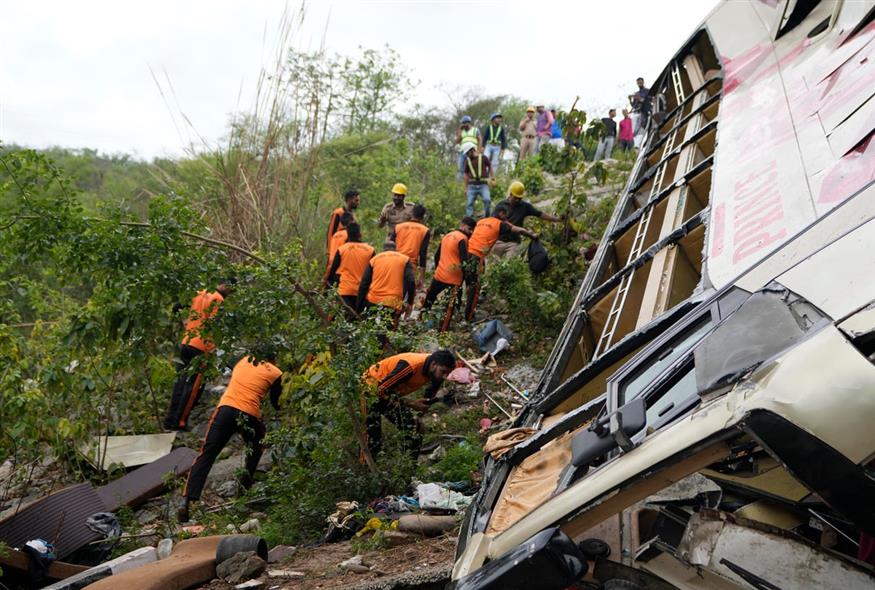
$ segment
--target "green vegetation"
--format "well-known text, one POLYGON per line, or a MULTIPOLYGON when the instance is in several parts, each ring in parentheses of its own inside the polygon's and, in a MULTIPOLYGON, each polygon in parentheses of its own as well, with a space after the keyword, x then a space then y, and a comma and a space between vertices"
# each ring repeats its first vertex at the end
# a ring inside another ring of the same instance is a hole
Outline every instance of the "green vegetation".
MULTIPOLYGON (((348 323, 335 299, 321 290, 326 219, 344 190, 353 185, 363 192, 359 213, 366 240, 379 244, 384 234, 374 223, 394 181, 407 183, 412 201, 425 203, 436 237, 456 226, 465 206, 461 188, 455 180, 453 137, 458 112, 472 113, 479 122, 501 109, 512 135, 526 103, 514 97, 470 97, 449 113, 419 108, 404 116, 393 112, 414 85, 395 52, 364 50, 357 58, 295 53, 262 90, 257 110, 233 117, 227 142, 180 159, 138 162, 126 156, 57 148, 40 152, 9 146, 0 148, 0 460, 8 460, 13 475, 0 486, 0 503, 33 479, 35 465, 52 456, 74 479, 98 478, 70 450, 97 435, 158 432, 171 388, 181 315, 172 309, 231 273, 240 278, 236 290, 205 330, 221 347, 209 360, 211 378, 246 352, 277 347, 285 374, 282 410, 269 418, 269 443, 275 467, 251 494, 209 520, 220 529, 253 502, 266 500, 265 534, 273 542, 294 542, 318 536, 337 500, 365 500, 406 489, 416 474, 440 480, 470 480, 481 459, 476 410, 454 415, 436 405, 444 431, 468 437, 432 466, 419 466, 404 455, 391 428, 378 467, 360 462, 360 375, 381 353, 376 322, 348 323)), ((484 280, 487 312, 509 316, 531 363, 546 355, 586 270, 580 254, 600 238, 631 161, 609 166, 588 164, 575 147, 522 162, 515 172, 533 194, 553 199, 551 209, 569 220, 555 226, 530 219, 554 262, 546 274, 532 277, 523 258, 488 265, 484 280), (602 186, 607 192, 599 199, 589 199, 588 192, 602 186)), ((405 323, 389 337, 392 351, 419 349, 438 340, 436 331, 405 323)), ((442 336, 443 343, 469 347, 468 326, 460 324, 458 333, 442 336)), ((496 195, 502 195, 511 177, 502 173, 496 195)))

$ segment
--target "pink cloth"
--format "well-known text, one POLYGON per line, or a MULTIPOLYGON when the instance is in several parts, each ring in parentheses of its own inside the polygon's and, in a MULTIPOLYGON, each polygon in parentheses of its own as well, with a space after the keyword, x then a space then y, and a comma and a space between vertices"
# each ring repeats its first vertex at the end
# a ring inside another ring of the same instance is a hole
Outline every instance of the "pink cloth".
POLYGON ((619 132, 618 139, 626 141, 634 141, 634 136, 631 118, 625 118, 620 121, 619 126, 619 132))
POLYGON ((545 110, 544 112, 537 115, 537 133, 538 135, 550 137, 552 134, 552 127, 554 120, 554 118, 549 110, 545 110))
POLYGON ((477 381, 477 379, 471 372, 469 368, 465 367, 458 367, 451 372, 447 377, 447 380, 458 383, 465 384, 473 383, 477 381))

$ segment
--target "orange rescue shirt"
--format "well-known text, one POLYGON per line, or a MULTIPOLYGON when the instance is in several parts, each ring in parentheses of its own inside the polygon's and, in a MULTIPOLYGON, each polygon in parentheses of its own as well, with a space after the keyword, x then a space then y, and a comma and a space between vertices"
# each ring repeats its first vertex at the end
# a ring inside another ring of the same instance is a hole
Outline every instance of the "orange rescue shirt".
POLYGON ((424 368, 429 353, 410 353, 398 354, 379 361, 370 367, 366 372, 364 376, 366 382, 377 387, 380 397, 386 397, 389 393, 394 393, 399 396, 405 396, 417 390, 432 381, 425 373, 424 368), (400 361, 404 361, 409 365, 398 373, 392 375, 400 361))
POLYGON ((348 242, 337 248, 340 256, 340 264, 337 270, 339 278, 338 294, 342 296, 353 296, 357 295, 361 279, 369 262, 374 255, 375 251, 373 246, 360 242, 348 242))
POLYGON ((469 241, 469 252, 483 259, 498 239, 501 227, 504 222, 495 217, 487 217, 477 222, 475 228, 469 241))
POLYGON ((262 361, 255 365, 252 361, 248 356, 241 359, 234 367, 229 383, 217 406, 230 406, 257 418, 261 418, 261 403, 268 393, 273 383, 282 375, 282 371, 270 362, 262 361))
POLYGON ((344 207, 338 207, 333 211, 329 221, 326 245, 330 252, 331 237, 342 227, 339 220, 345 211, 344 207))
POLYGON ((416 270, 418 265, 422 243, 429 231, 427 226, 417 221, 406 221, 395 225, 395 239, 397 251, 407 255, 416 270))
POLYGON ((435 279, 444 283, 452 285, 462 285, 464 277, 461 260, 459 254, 459 244, 462 242, 468 243, 468 236, 459 230, 455 230, 448 233, 442 238, 440 246, 440 256, 434 276, 435 279))
POLYGON ((372 279, 367 295, 368 302, 394 308, 399 310, 403 308, 404 282, 404 274, 406 266, 409 261, 407 256, 397 251, 384 251, 373 257, 370 261, 372 269, 372 279))
POLYGON ((218 311, 218 307, 224 300, 223 296, 217 292, 209 292, 201 289, 193 299, 190 312, 185 325, 185 335, 181 343, 194 347, 204 352, 210 352, 215 348, 215 344, 209 340, 202 339, 199 333, 200 328, 206 319, 214 317, 218 311))
POLYGON ((347 242, 348 236, 348 231, 344 228, 337 231, 329 240, 329 255, 328 262, 329 268, 339 247, 347 242))

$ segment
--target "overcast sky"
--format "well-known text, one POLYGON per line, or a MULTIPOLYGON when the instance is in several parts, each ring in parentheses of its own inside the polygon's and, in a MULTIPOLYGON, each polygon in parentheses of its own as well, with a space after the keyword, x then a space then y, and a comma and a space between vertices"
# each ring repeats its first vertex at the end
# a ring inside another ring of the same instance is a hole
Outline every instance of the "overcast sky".
MULTIPOLYGON (((212 142, 224 135, 229 113, 250 108, 260 68, 273 60, 279 22, 287 5, 281 1, 153 0, 149 2, 32 0, 4 3, 0 27, 0 142, 39 146, 93 147, 105 152, 128 152, 142 158, 179 155, 195 135, 179 117, 181 111, 189 118, 198 135, 212 142), (164 96, 152 76, 159 78, 164 96)), ((487 94, 513 94, 529 100, 568 107, 579 94, 583 108, 619 106, 640 74, 650 82, 713 6, 712 0, 675 0, 660 3, 649 0, 487 1, 439 0, 323 0, 306 4, 306 18, 293 43, 299 48, 317 48, 323 41, 329 50, 353 55, 359 46, 378 48, 388 44, 397 50, 419 84, 413 100, 442 107, 450 104, 441 87, 478 87, 487 94)), ((300 5, 291 1, 288 11, 300 5)))

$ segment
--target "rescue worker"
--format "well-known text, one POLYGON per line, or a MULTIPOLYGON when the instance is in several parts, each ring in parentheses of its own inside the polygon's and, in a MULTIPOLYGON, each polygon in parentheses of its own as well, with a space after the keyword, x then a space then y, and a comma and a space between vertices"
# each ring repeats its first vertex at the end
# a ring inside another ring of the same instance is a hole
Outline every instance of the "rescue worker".
POLYGON ((421 424, 413 412, 423 413, 437 400, 436 395, 444 380, 455 367, 455 356, 448 350, 438 350, 432 353, 401 353, 382 360, 371 366, 364 375, 365 386, 376 389, 377 399, 370 403, 367 411, 366 424, 369 450, 374 457, 382 450, 382 418, 389 420, 403 433, 407 449, 413 458, 417 456, 422 443, 421 424), (423 398, 409 399, 409 395, 427 385, 423 398))
POLYGON ((201 336, 200 330, 205 320, 215 317, 219 307, 232 290, 233 278, 219 283, 214 292, 200 290, 192 300, 190 311, 184 323, 185 333, 180 346, 180 355, 181 363, 163 424, 164 430, 186 430, 188 426, 188 418, 201 393, 203 379, 200 370, 193 373, 189 369, 189 365, 199 356, 211 353, 216 347, 212 341, 201 336))
POLYGON ((468 115, 464 115, 461 119, 459 127, 456 134, 456 145, 459 152, 457 179, 461 180, 464 172, 465 160, 467 151, 464 148, 465 144, 470 143, 476 146, 480 145, 479 129, 473 125, 472 118, 468 115))
POLYGON ((528 157, 536 154, 537 122, 535 118, 535 107, 529 106, 526 111, 526 114, 520 122, 518 128, 521 133, 519 159, 520 161, 528 157))
POLYGON ((500 163, 500 159, 507 147, 507 138, 506 129, 503 124, 503 117, 501 113, 496 112, 491 115, 489 124, 484 127, 481 134, 481 150, 488 159, 489 157, 493 171, 497 171, 500 163))
MULTIPOLYGON (((327 250, 330 250, 331 238, 341 227, 341 216, 347 213, 351 216, 351 220, 355 222, 355 216, 354 212, 358 207, 360 203, 360 194, 358 190, 354 189, 348 189, 344 195, 344 206, 334 209, 330 218, 329 223, 326 244, 327 250)), ((329 257, 329 265, 331 258, 329 257)))
POLYGON ((413 265, 414 271, 419 270, 419 278, 416 286, 417 290, 421 288, 424 282, 425 276, 426 259, 431 235, 430 229, 423 222, 427 210, 424 205, 418 204, 413 207, 413 216, 412 220, 396 224, 393 239, 396 244, 397 251, 407 256, 413 265))
POLYGON ((392 202, 386 204, 381 211, 378 221, 378 227, 387 227, 387 237, 392 235, 396 224, 411 220, 413 216, 413 204, 404 202, 408 192, 407 186, 402 183, 396 183, 392 188, 392 202))
POLYGON ((348 241, 348 236, 347 225, 353 222, 353 216, 345 212, 339 219, 339 228, 329 240, 328 251, 328 261, 326 265, 326 270, 325 279, 327 282, 330 268, 336 253, 339 247, 348 241))
POLYGON ((405 311, 410 310, 415 292, 415 277, 412 264, 407 256, 397 251, 395 243, 388 240, 384 245, 384 251, 371 258, 362 276, 357 295, 357 311, 362 312, 374 306, 379 306, 393 310, 396 319, 405 311))
POLYGON ((507 205, 500 205, 496 207, 494 215, 478 221, 468 243, 468 250, 470 257, 468 265, 468 271, 469 275, 467 292, 466 319, 472 322, 479 297, 480 287, 480 277, 484 269, 486 255, 497 241, 502 230, 525 235, 533 239, 537 239, 538 235, 524 228, 512 225, 506 221, 508 212, 507 205))
MULTIPOLYGON (((562 218, 542 212, 530 203, 522 198, 525 193, 525 187, 522 182, 514 180, 510 185, 506 199, 501 201, 498 205, 506 205, 508 210, 507 220, 509 224, 522 227, 526 217, 533 216, 552 223, 561 222, 562 218)), ((517 255, 521 246, 521 240, 519 235, 506 230, 502 230, 497 241, 490 252, 499 258, 505 258, 517 255)))
POLYGON ((490 185, 494 183, 494 171, 489 159, 479 152, 478 147, 474 144, 466 144, 462 146, 466 151, 464 182, 467 198, 466 215, 473 216, 474 206, 477 196, 481 197, 484 207, 484 216, 489 217, 491 209, 490 185))
POLYGON ((245 356, 235 365, 228 385, 211 417, 201 450, 193 465, 184 488, 177 514, 179 522, 189 521, 190 504, 199 500, 208 474, 216 459, 235 432, 239 433, 248 446, 245 462, 246 473, 241 482, 245 489, 251 486, 256 468, 263 452, 262 441, 266 433, 261 411, 261 403, 268 395, 273 409, 278 409, 282 386, 281 380, 282 372, 275 364, 276 354, 271 351, 265 355, 265 359, 257 362, 252 356, 245 356))
POLYGON ((472 218, 467 216, 462 219, 458 229, 447 233, 442 239, 434 256, 435 264, 435 270, 433 278, 426 295, 423 309, 430 309, 441 292, 447 289, 452 289, 440 330, 442 332, 448 329, 452 318, 454 307, 460 305, 461 299, 461 287, 465 276, 464 269, 469 257, 467 248, 469 239, 477 222, 472 218))
POLYGON ((344 304, 354 312, 357 308, 357 299, 360 283, 369 262, 376 252, 372 245, 361 242, 361 232, 359 224, 352 222, 347 227, 348 241, 337 249, 329 271, 328 284, 339 283, 337 292, 344 304))

